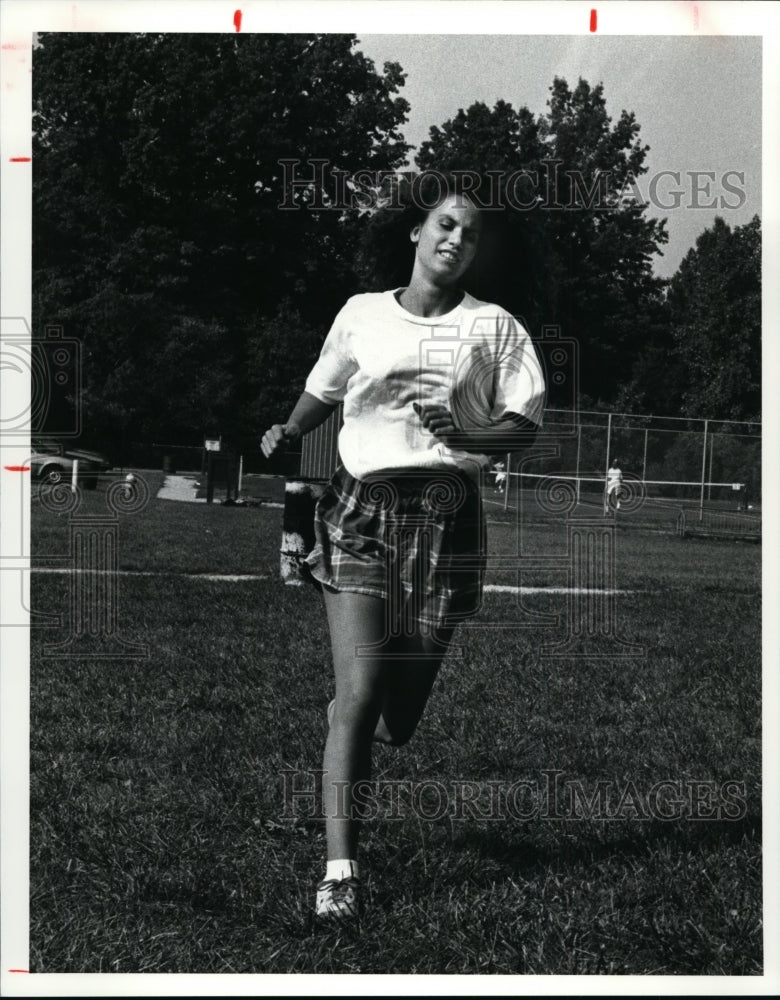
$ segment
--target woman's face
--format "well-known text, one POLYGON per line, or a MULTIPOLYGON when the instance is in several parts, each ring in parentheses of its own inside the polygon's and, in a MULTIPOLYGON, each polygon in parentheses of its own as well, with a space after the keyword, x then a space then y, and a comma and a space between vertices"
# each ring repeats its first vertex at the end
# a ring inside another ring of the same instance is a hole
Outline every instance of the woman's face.
POLYGON ((476 253, 481 221, 478 209, 468 200, 456 195, 450 195, 430 211, 423 222, 412 229, 411 238, 416 245, 416 264, 421 267, 439 284, 450 284, 456 282, 468 268, 476 253))

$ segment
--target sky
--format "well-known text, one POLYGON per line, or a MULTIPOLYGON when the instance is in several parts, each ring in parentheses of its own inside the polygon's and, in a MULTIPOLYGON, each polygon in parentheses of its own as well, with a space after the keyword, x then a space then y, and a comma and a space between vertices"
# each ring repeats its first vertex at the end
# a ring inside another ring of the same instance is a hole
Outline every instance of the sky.
POLYGON ((668 176, 657 180, 657 200, 670 207, 648 206, 648 215, 667 218, 668 243, 653 263, 657 275, 670 277, 698 236, 720 214, 731 227, 742 225, 761 212, 761 155, 762 39, 756 36, 651 37, 592 35, 386 35, 362 33, 357 46, 381 68, 386 60, 399 62, 408 76, 401 93, 411 104, 409 119, 403 130, 406 140, 417 148, 429 135, 429 127, 441 124, 478 100, 492 107, 499 98, 537 114, 544 113, 554 76, 562 76, 573 89, 581 76, 592 86, 602 81, 608 114, 616 122, 622 110, 633 111, 641 129, 638 138, 651 148, 644 163, 649 169, 637 186, 648 200, 650 179, 661 171, 680 171, 680 184, 668 176), (714 172, 716 179, 695 181, 701 193, 695 194, 691 171, 714 172), (732 174, 725 181, 739 193, 730 193, 722 184, 729 170, 744 174, 744 182, 732 174), (674 208, 673 190, 683 190, 679 207, 674 208))

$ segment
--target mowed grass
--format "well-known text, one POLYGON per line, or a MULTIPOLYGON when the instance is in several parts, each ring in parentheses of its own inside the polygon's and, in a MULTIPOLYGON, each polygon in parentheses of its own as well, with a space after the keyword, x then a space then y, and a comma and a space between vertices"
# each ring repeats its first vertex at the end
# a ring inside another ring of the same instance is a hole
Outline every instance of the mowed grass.
MULTIPOLYGON (((369 876, 367 913, 356 928, 321 927, 312 919, 314 888, 324 869, 324 829, 304 796, 290 806, 285 790, 311 788, 320 764, 333 685, 327 631, 319 594, 277 580, 282 510, 198 505, 152 499, 140 513, 119 517, 119 567, 130 572, 118 578, 118 635, 148 647, 148 658, 108 660, 81 655, 109 648, 101 637, 73 647, 71 656, 44 655, 44 645, 65 639, 68 628, 32 630, 31 699, 31 972, 305 973, 759 974, 762 969, 760 687, 760 547, 642 532, 622 522, 615 538, 615 578, 616 633, 622 641, 644 646, 645 655, 618 659, 611 636, 587 636, 564 657, 543 657, 540 650, 567 638, 567 594, 488 594, 476 624, 460 630, 417 734, 407 747, 375 749, 375 776, 386 788, 393 781, 443 784, 454 807, 467 784, 480 803, 429 820, 408 807, 395 819, 386 810, 365 827, 361 860, 369 876), (590 797, 603 781, 616 796, 633 787, 637 795, 607 815, 576 815, 485 818, 490 791, 523 780, 542 790, 554 772, 564 788, 577 781, 590 797), (648 792, 665 779, 681 794, 677 818, 665 821, 646 809, 648 792), (203 580, 196 573, 258 574, 262 579, 235 582, 203 580), (692 805, 696 787, 718 790, 710 803, 692 805), (739 808, 723 808, 726 782, 739 808)), ((34 505, 35 564, 68 553, 68 518, 34 505)), ((32 574, 33 607, 68 617, 71 579, 65 575, 32 574)), ((521 552, 566 552, 566 525, 552 521, 522 530, 521 552)), ((491 552, 518 552, 515 525, 491 524, 491 552)), ((566 586, 566 570, 536 568, 520 582, 566 586)), ((103 487, 85 495, 79 514, 105 514, 103 487)), ((518 574, 503 569, 488 582, 512 582, 518 574)), ((154 496, 161 477, 147 476, 154 496)))

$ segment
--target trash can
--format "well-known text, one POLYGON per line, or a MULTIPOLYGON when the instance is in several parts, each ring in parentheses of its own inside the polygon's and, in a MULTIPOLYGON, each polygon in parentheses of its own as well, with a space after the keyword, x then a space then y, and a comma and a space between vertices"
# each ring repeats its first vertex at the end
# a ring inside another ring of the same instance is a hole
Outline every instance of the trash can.
POLYGON ((219 452, 211 451, 207 452, 207 503, 213 503, 215 485, 223 485, 226 490, 226 502, 235 503, 238 491, 238 473, 239 463, 237 454, 233 450, 226 449, 219 452))
POLYGON ((164 455, 163 458, 162 471, 167 474, 172 475, 176 473, 175 461, 172 456, 168 455, 164 455))

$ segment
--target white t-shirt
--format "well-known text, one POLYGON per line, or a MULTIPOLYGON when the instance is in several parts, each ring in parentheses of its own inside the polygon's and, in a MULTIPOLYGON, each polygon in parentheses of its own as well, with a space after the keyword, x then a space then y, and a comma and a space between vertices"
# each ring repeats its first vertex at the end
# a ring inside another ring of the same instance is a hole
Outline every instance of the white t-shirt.
POLYGON ((612 492, 612 491, 622 484, 622 473, 621 469, 615 466, 611 466, 608 470, 607 475, 607 479, 608 491, 612 492))
POLYGON ((305 385, 306 391, 327 403, 344 402, 344 421, 339 438, 340 456, 347 471, 357 478, 382 470, 417 468, 459 468, 476 477, 490 458, 450 448, 424 429, 412 403, 448 406, 459 429, 487 428, 510 411, 541 425, 545 390, 543 374, 529 334, 506 310, 466 295, 455 309, 439 317, 418 317, 404 309, 391 291, 357 295, 349 299, 337 316, 305 385))

